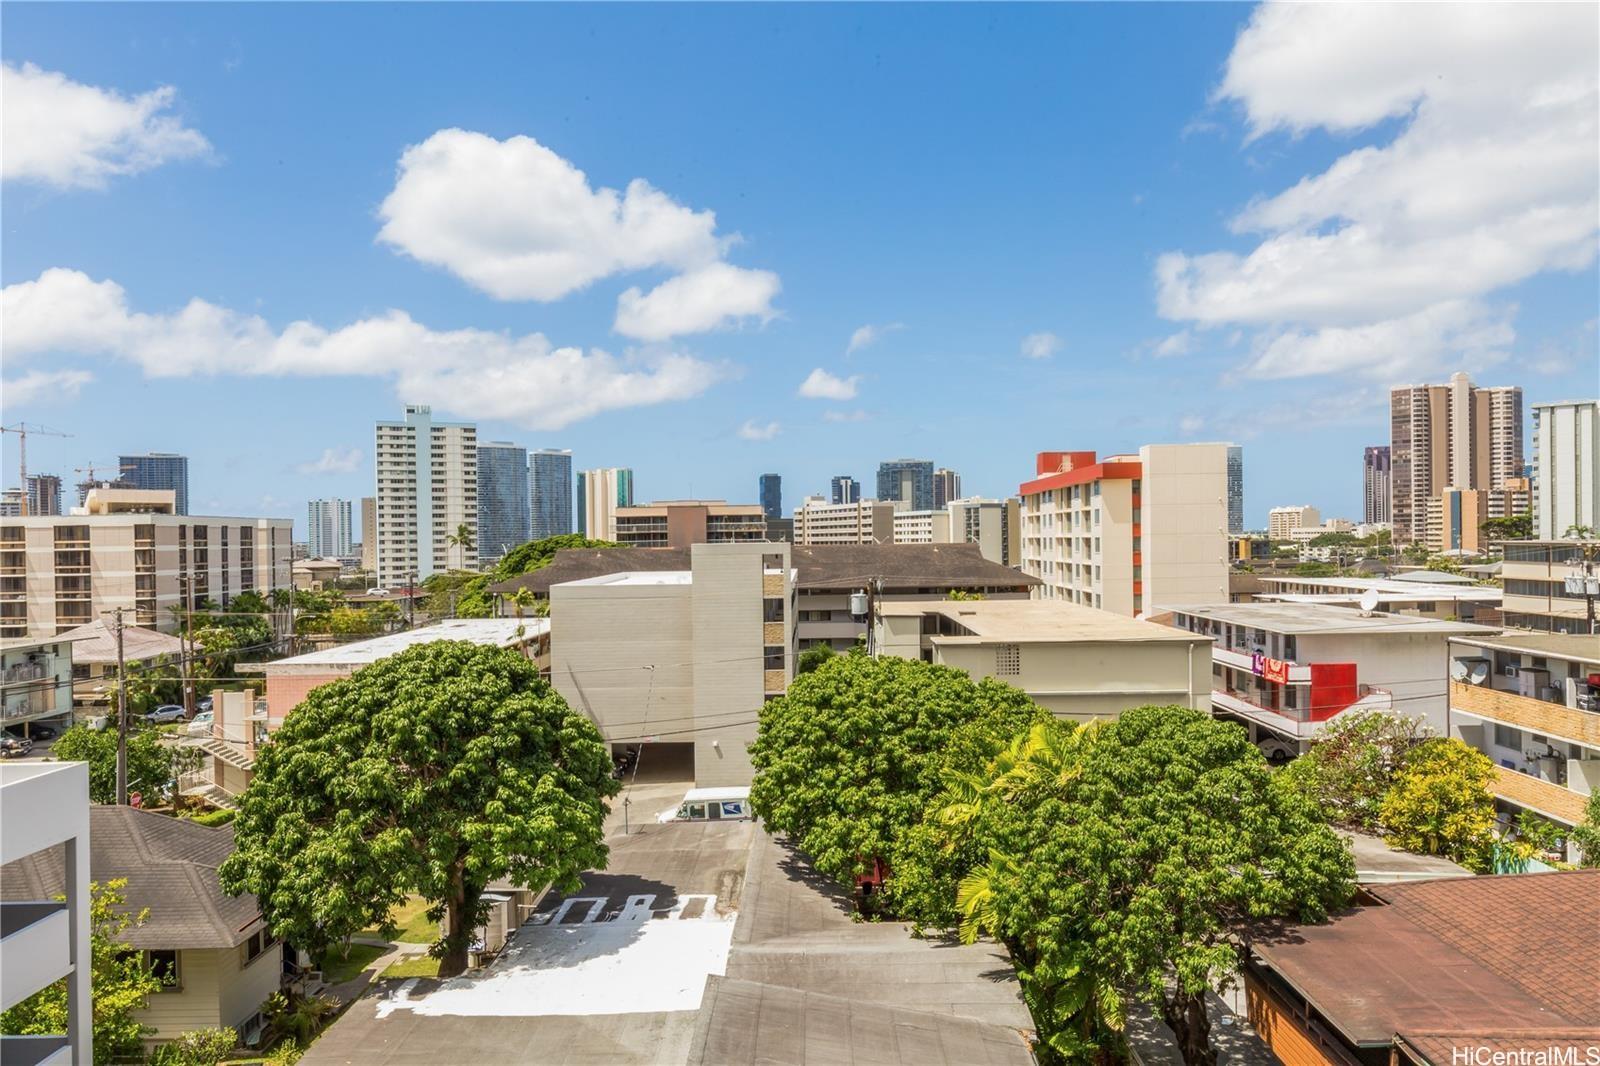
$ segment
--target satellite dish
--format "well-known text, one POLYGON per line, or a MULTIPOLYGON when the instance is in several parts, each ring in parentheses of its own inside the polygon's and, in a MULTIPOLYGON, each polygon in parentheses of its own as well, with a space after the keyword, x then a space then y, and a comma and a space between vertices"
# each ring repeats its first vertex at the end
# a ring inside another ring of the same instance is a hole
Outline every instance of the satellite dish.
POLYGON ((1468 679, 1471 684, 1477 686, 1483 685, 1489 676, 1490 668, 1490 664, 1483 661, 1478 661, 1473 664, 1470 670, 1468 679))
POLYGON ((1378 592, 1374 589, 1369 589, 1363 592, 1358 602, 1363 614, 1369 615, 1375 611, 1379 604, 1380 600, 1378 592))
POLYGON ((1467 681, 1469 674, 1469 668, 1467 663, 1459 659, 1454 659, 1451 664, 1450 673, 1452 680, 1460 682, 1467 681))

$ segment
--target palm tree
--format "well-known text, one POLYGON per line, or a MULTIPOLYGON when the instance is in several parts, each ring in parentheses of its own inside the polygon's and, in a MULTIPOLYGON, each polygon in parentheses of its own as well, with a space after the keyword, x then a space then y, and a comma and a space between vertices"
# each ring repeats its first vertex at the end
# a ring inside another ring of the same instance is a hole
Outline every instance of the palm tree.
POLYGON ((465 523, 461 523, 454 534, 450 535, 446 538, 447 544, 460 550, 460 564, 459 569, 468 569, 466 561, 467 556, 475 550, 475 539, 472 529, 465 523))

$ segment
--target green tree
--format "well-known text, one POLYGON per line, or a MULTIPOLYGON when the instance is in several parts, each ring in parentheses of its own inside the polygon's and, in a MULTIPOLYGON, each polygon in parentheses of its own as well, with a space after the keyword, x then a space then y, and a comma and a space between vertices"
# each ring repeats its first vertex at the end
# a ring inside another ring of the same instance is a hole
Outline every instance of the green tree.
POLYGON ((956 589, 952 589, 946 594, 946 599, 952 601, 977 601, 985 599, 983 593, 974 591, 956 589))
POLYGON ((1412 750, 1382 801, 1380 813, 1385 839, 1393 846, 1419 854, 1443 856, 1481 873, 1490 870, 1494 845, 1495 807, 1490 786, 1495 778, 1494 765, 1488 757, 1455 739, 1431 738, 1412 750))
POLYGON ((315 955, 369 925, 393 932, 390 910, 412 892, 432 902, 431 919, 448 919, 448 934, 433 945, 443 977, 463 972, 474 928, 484 919, 483 891, 490 882, 504 877, 519 885, 576 889, 580 871, 605 866, 605 800, 618 790, 606 748, 593 724, 570 708, 527 659, 513 651, 458 642, 435 642, 403 651, 311 692, 260 751, 235 824, 237 848, 219 871, 226 891, 255 893, 274 933, 315 955))
POLYGON ((461 584, 456 605, 457 617, 489 617, 495 614, 493 598, 487 591, 489 586, 535 571, 550 563, 559 550, 598 549, 621 547, 614 542, 589 539, 577 534, 565 534, 524 543, 503 556, 489 573, 471 575, 461 584))
POLYGON ((1334 531, 1317 535, 1308 542, 1310 547, 1326 547, 1355 545, 1362 543, 1362 539, 1350 532, 1334 531))
POLYGON ((238 1034, 231 1026, 184 1031, 173 1040, 158 1046, 152 1053, 149 1060, 150 1066, 217 1066, 226 1060, 238 1044, 238 1034))
POLYGON ((1500 541, 1530 539, 1532 535, 1532 516, 1529 512, 1517 515, 1513 515, 1486 519, 1480 526, 1480 530, 1490 541, 1500 541))
POLYGON ((1298 563, 1292 571, 1295 575, 1311 577, 1334 576, 1337 572, 1337 567, 1330 563, 1311 561, 1298 563))
MULTIPOLYGON (((96 1066, 143 1057, 141 1038, 151 1032, 133 1016, 160 987, 160 981, 142 953, 125 949, 119 941, 128 928, 144 923, 148 912, 132 915, 123 910, 125 879, 90 884, 90 937, 93 1032, 93 1059, 96 1066)), ((66 1032, 68 1025, 67 985, 65 979, 44 988, 0 1015, 0 1035, 36 1035, 66 1032)))
POLYGON ((1343 713, 1326 724, 1311 751, 1287 764, 1279 772, 1289 784, 1316 803, 1326 819, 1337 825, 1374 833, 1381 830, 1380 806, 1413 749, 1433 734, 1420 717, 1376 711, 1343 713))
POLYGON ((845 655, 830 658, 818 668, 795 678, 785 695, 762 705, 757 738, 749 749, 755 772, 751 802, 771 831, 788 835, 824 875, 847 885, 877 859, 890 860, 899 838, 917 824, 941 786, 943 769, 979 769, 1010 738, 1047 715, 1019 690, 989 678, 976 684, 961 670, 898 658, 845 655))
MULTIPOLYGON (((178 748, 161 743, 160 733, 143 725, 131 723, 127 745, 128 788, 130 793, 139 792, 144 806, 152 806, 169 795, 179 770, 185 767, 180 761, 178 748)), ((107 729, 95 731, 79 725, 69 729, 53 744, 52 757, 65 761, 83 761, 89 764, 89 788, 91 802, 107 804, 116 802, 116 773, 117 733, 114 721, 107 729)))
POLYGON ((1600 790, 1591 793, 1586 803, 1583 820, 1571 831, 1570 838, 1582 852, 1582 865, 1586 868, 1600 868, 1600 790))
POLYGON ((453 534, 448 535, 446 539, 447 543, 458 550, 458 567, 463 570, 470 569, 468 560, 476 550, 475 537, 473 530, 467 523, 460 523, 453 534))
POLYGON ((829 644, 817 644, 801 653, 797 660, 796 669, 796 675, 810 673, 838 654, 829 644))
POLYGON ((1241 952, 1256 934, 1278 920, 1318 921, 1350 898, 1354 865, 1346 847, 1303 796, 1281 785, 1242 728, 1175 705, 1128 710, 1079 749, 1077 765, 1032 803, 1020 804, 981 834, 993 859, 985 875, 984 900, 964 884, 963 906, 1013 950, 1026 996, 1052 1061, 1084 1055, 1080 1040, 1062 1022, 1080 1019, 1097 981, 1110 985, 1116 996, 1150 1002, 1175 1035, 1187 1066, 1215 1066, 1204 995, 1235 978, 1241 952))

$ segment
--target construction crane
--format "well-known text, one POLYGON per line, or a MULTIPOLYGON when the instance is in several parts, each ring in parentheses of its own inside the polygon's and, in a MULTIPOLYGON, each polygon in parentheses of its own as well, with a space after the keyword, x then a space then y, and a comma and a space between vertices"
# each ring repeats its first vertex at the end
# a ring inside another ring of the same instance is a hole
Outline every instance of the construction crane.
POLYGON ((31 433, 37 436, 50 436, 68 438, 71 434, 51 430, 36 425, 31 427, 19 421, 15 426, 9 427, 0 426, 0 433, 15 433, 19 440, 19 467, 20 513, 23 517, 28 515, 26 447, 27 436, 31 433))
POLYGON ((106 469, 114 469, 117 475, 115 480, 120 480, 122 473, 138 468, 134 465, 107 462, 101 463, 90 461, 86 467, 73 469, 74 473, 87 475, 85 480, 78 483, 81 504, 83 495, 90 489, 96 486, 96 471, 102 471, 106 469))

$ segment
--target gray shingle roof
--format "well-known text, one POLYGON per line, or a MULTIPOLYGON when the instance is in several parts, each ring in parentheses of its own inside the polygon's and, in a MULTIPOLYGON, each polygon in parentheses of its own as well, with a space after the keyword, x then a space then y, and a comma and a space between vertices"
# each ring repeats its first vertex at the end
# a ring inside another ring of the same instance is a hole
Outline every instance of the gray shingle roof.
MULTIPOLYGON (((150 912, 142 925, 130 925, 119 940, 137 949, 228 948, 242 944, 256 928, 261 912, 254 896, 229 897, 221 890, 216 868, 234 849, 233 827, 207 827, 185 820, 123 806, 93 805, 90 820, 91 881, 126 879, 124 909, 133 916, 146 909, 150 912)), ((11 900, 51 898, 63 891, 64 879, 60 848, 52 848, 0 868, 0 898, 11 900)))

